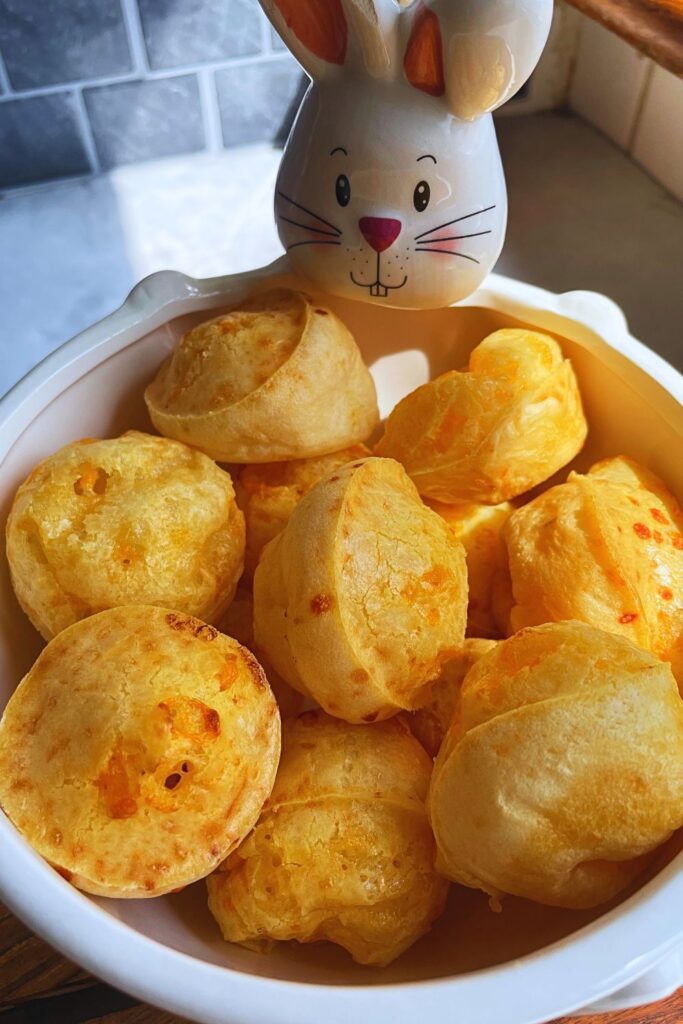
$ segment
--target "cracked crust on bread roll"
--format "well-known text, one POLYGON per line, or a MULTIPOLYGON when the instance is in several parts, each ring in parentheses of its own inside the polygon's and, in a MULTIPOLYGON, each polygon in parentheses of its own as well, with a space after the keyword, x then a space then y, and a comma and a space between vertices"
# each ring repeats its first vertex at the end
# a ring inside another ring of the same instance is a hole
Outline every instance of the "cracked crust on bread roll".
POLYGON ((464 549, 439 516, 424 505, 402 467, 393 460, 370 458, 345 465, 317 484, 297 506, 286 527, 264 550, 254 578, 254 618, 256 642, 282 677, 296 689, 317 701, 328 713, 355 723, 386 719, 400 710, 417 708, 428 699, 430 682, 439 674, 442 664, 463 647, 467 606, 467 575, 464 549))

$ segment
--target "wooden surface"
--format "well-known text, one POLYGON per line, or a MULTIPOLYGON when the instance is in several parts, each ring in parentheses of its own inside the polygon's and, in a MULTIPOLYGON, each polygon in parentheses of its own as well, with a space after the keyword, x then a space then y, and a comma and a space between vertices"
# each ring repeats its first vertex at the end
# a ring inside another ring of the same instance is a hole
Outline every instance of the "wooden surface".
POLYGON ((567 0, 574 6, 590 17, 600 22, 673 73, 683 77, 683 0, 567 0))
MULTIPOLYGON (((107 1024, 192 1024, 186 1020, 144 1005, 98 981, 68 962, 32 933, 0 904, 0 1024, 94 1024, 101 1021, 107 1024)), ((649 1007, 614 1014, 577 1018, 571 1018, 571 1024, 683 1024, 683 989, 671 999, 649 1007)), ((561 1024, 570 1024, 570 1019, 565 1017, 561 1024)))

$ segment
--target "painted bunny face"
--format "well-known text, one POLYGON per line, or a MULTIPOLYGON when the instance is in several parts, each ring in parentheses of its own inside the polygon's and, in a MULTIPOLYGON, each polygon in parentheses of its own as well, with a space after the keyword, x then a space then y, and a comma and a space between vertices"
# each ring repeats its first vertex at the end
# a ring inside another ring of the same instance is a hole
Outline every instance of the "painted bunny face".
POLYGON ((405 308, 435 308, 461 300, 475 290, 494 265, 504 242, 507 212, 505 183, 490 111, 514 94, 534 68, 549 32, 553 0, 435 0, 398 3, 394 0, 260 0, 267 16, 313 80, 307 93, 284 153, 276 189, 275 209, 280 237, 296 270, 324 290, 351 298, 405 308))

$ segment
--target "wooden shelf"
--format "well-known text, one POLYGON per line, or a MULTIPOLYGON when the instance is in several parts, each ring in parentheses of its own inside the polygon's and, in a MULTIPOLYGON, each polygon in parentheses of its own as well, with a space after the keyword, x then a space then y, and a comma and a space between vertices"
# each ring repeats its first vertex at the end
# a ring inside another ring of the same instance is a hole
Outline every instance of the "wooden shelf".
POLYGON ((588 16, 598 21, 653 59, 657 63, 683 78, 683 0, 568 0, 568 2, 588 16))

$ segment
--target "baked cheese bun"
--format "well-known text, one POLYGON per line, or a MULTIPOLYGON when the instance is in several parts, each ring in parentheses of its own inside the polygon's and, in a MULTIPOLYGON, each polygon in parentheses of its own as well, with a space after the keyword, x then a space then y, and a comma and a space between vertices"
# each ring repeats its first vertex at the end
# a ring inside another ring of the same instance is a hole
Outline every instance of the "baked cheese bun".
POLYGON ((270 686, 276 698, 281 718, 296 716, 302 709, 305 700, 302 694, 295 690, 272 668, 267 658, 255 643, 253 625, 253 597, 251 592, 242 587, 238 587, 235 597, 230 606, 218 625, 221 631, 236 640, 254 654, 266 674, 270 686))
POLYGON ((368 438, 379 422, 375 386, 352 335, 332 311, 313 303, 302 293, 280 289, 255 296, 228 313, 198 325, 185 334, 144 394, 151 420, 161 433, 195 446, 217 460, 232 463, 272 462, 299 459, 334 452, 368 438))
POLYGON ((214 622, 230 603, 243 568, 245 529, 243 513, 237 508, 231 477, 202 453, 176 442, 131 430, 119 438, 72 442, 39 464, 17 491, 7 524, 7 553, 16 597, 36 628, 47 640, 81 618, 114 606, 140 603, 171 607, 214 622))
POLYGON ((318 481, 343 465, 372 454, 364 445, 356 445, 331 454, 307 459, 245 466, 235 481, 237 501, 245 516, 246 534, 245 576, 248 580, 252 578, 262 550, 285 526, 291 514, 298 503, 318 481))
POLYGON ((464 681, 455 718, 436 759, 429 800, 430 814, 439 853, 437 865, 450 879, 498 897, 507 893, 559 907, 588 908, 612 899, 647 865, 650 854, 683 824, 683 707, 670 666, 624 638, 578 622, 561 622, 530 628, 499 644, 475 664, 464 681))
POLYGON ((446 734, 453 722, 463 682, 472 666, 484 655, 496 646, 496 641, 488 639, 466 639, 463 650, 444 665, 438 678, 431 684, 429 701, 421 708, 405 715, 405 720, 413 733, 420 741, 430 756, 436 757, 446 734))
POLYGON ((149 606, 128 606, 101 612, 68 627, 49 643, 11 698, 0 723, 0 806, 33 848, 78 888, 101 896, 136 898, 162 895, 206 876, 243 840, 256 821, 274 783, 280 748, 280 721, 275 701, 259 663, 246 649, 211 626, 185 614, 149 606))
POLYGON ((494 590, 498 576, 507 570, 502 531, 514 508, 508 501, 497 505, 486 505, 464 501, 449 505, 427 499, 427 504, 443 518, 457 539, 463 544, 466 553, 469 590, 467 636, 482 638, 499 638, 501 634, 496 620, 494 603, 494 590))
POLYGON ((683 637, 683 514, 675 498, 655 475, 632 460, 620 457, 599 462, 586 475, 570 474, 568 481, 547 491, 512 515, 503 529, 512 588, 508 622, 511 633, 526 625, 572 618, 624 636, 648 650, 680 667, 677 654, 683 637))
POLYGON ((464 501, 495 504, 514 498, 548 479, 578 454, 588 434, 578 386, 570 361, 564 359, 559 344, 549 336, 523 329, 505 329, 488 336, 471 353, 468 372, 450 371, 416 389, 399 403, 386 422, 385 433, 374 451, 379 455, 394 458, 403 464, 422 495, 445 503, 464 501))
POLYGON ((271 800, 249 838, 208 880, 209 906, 226 940, 265 950, 279 940, 294 940, 304 943, 325 940, 340 944, 361 964, 381 966, 391 962, 424 934, 443 910, 448 884, 434 869, 434 843, 424 805, 432 762, 406 727, 396 719, 371 726, 348 725, 317 711, 283 723, 283 755, 271 800))
POLYGON ((467 606, 467 575, 464 549, 439 516, 424 505, 402 467, 393 460, 369 458, 343 466, 317 484, 296 507, 284 531, 265 547, 254 578, 254 613, 255 641, 278 673, 296 689, 313 699, 331 714, 354 723, 387 718, 401 710, 417 708, 429 698, 429 683, 439 674, 442 664, 463 647, 467 606))

